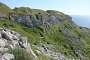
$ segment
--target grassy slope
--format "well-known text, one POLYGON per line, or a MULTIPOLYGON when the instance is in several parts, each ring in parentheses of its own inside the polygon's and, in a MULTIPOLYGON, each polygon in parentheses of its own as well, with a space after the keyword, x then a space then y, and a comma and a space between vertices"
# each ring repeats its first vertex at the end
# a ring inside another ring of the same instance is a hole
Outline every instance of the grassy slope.
POLYGON ((7 14, 12 11, 9 7, 2 3, 0 3, 0 12, 6 14, 7 14))
MULTIPOLYGON (((31 45, 32 45, 39 42, 40 38, 39 39, 40 35, 36 32, 38 31, 39 33, 39 29, 36 30, 35 28, 35 30, 27 28, 25 28, 25 27, 21 25, 16 23, 17 22, 13 22, 9 20, 0 20, 0 27, 5 27, 12 30, 19 32, 22 36, 27 36, 31 45)), ((43 60, 41 59, 50 60, 52 59, 43 55, 38 55, 38 60, 43 60)), ((21 52, 17 51, 13 54, 15 54, 17 58, 17 60, 22 58, 21 57, 23 58, 24 55, 20 57, 18 55, 17 57, 17 52, 23 54, 21 52)), ((32 49, 34 49, 33 46, 32 49)), ((24 53, 25 53, 25 52, 24 51, 24 53)), ((25 58, 24 57, 24 59, 25 59, 25 58)))
MULTIPOLYGON (((71 32, 72 32, 76 35, 74 36, 78 36, 78 34, 82 35, 80 42, 81 42, 85 45, 82 47, 86 49, 82 49, 79 45, 76 45, 72 43, 69 41, 68 42, 69 37, 65 37, 63 33, 62 32, 58 32, 57 29, 63 27, 61 26, 65 26, 63 24, 61 25, 57 25, 51 26, 51 30, 49 31, 45 34, 43 34, 42 30, 39 28, 29 29, 31 28, 26 28, 23 26, 15 22, 13 22, 9 20, 0 20, 0 27, 3 27, 4 26, 10 29, 18 32, 23 35, 28 37, 29 39, 29 43, 30 41, 31 45, 35 45, 33 44, 37 45, 41 40, 43 42, 41 43, 47 44, 48 43, 54 45, 55 47, 54 51, 59 51, 66 55, 66 56, 70 56, 71 55, 77 58, 78 56, 75 55, 73 50, 71 49, 74 48, 81 48, 82 52, 82 54, 86 56, 86 54, 89 58, 90 54, 89 56, 89 50, 90 48, 87 47, 90 45, 89 41, 90 43, 89 38, 90 40, 89 36, 90 37, 89 33, 88 36, 84 36, 83 38, 83 34, 79 28, 74 28, 73 26, 71 30, 70 28, 71 32), (41 37, 40 34, 40 33, 43 35, 44 39, 39 38, 41 37)), ((42 57, 43 59, 42 55, 40 59, 40 57, 39 55, 40 60, 42 57)), ((33 46, 32 49, 34 49, 33 46)), ((68 27, 70 27, 69 25, 68 27)), ((66 24, 67 26, 67 23, 66 24)))
MULTIPOLYGON (((87 60, 89 60, 90 58, 90 47, 89 49, 90 43, 89 44, 90 40, 90 33, 89 33, 90 31, 86 30, 85 32, 84 30, 79 28, 80 27, 74 27, 70 22, 66 21, 62 24, 51 25, 49 30, 44 35, 43 30, 41 27, 37 27, 33 29, 24 27, 23 25, 17 23, 10 20, 0 20, 0 27, 4 27, 3 26, 15 31, 16 31, 23 35, 28 37, 29 39, 29 43, 30 41, 31 45, 37 45, 40 41, 45 44, 49 44, 47 43, 54 45, 55 47, 54 51, 58 51, 66 55, 66 56, 70 56, 70 55, 74 57, 79 58, 79 56, 75 55, 74 51, 72 50, 75 48, 79 48, 81 49, 81 53, 86 56, 87 56, 87 60), (63 33, 58 31, 58 29, 62 29, 62 27, 64 27, 68 29, 71 33, 73 33, 74 36, 76 36, 80 37, 80 43, 82 44, 78 45, 79 44, 73 44, 70 38, 72 38, 72 36, 66 37, 63 33), (43 34, 41 35, 45 38, 44 39, 40 38, 42 36, 39 34, 43 34), (80 46, 81 45, 83 45, 83 48, 80 46)), ((0 7, 0 11, 6 13, 11 12, 11 10, 5 5, 4 7, 1 3, 0 7), (4 11, 5 10, 7 11, 4 11)), ((16 12, 20 13, 19 12, 23 14, 25 14, 29 12, 27 11, 31 12, 31 10, 28 8, 26 8, 26 9, 22 7, 23 8, 18 9, 20 10, 16 12)), ((39 12, 45 13, 45 11, 34 9, 32 9, 32 12, 33 14, 37 14, 39 12)), ((39 60, 41 60, 46 57, 44 56, 39 56, 39 60)), ((64 17, 64 16, 61 12, 61 14, 58 15, 64 17)), ((46 58, 46 60, 48 59, 49 60, 51 59, 46 58)), ((50 14, 50 11, 46 11, 49 12, 50 14)), ((32 49, 34 49, 33 46, 32 49)), ((57 14, 57 11, 56 12, 57 14)))

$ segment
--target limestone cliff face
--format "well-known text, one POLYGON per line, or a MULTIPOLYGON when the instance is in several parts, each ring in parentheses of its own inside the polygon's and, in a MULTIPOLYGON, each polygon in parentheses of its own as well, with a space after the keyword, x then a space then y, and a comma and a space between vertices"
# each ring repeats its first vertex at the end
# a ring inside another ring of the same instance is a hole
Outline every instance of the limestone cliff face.
MULTIPOLYGON (((44 12, 46 11, 42 12, 44 13, 40 12, 39 12, 35 14, 32 13, 34 12, 27 14, 22 14, 15 12, 17 13, 10 13, 9 18, 12 20, 22 24, 26 26, 27 27, 32 27, 30 28, 37 26, 44 25, 42 26, 46 25, 44 26, 48 25, 46 26, 53 24, 62 23, 66 20, 72 21, 70 20, 73 18, 69 17, 71 16, 65 15, 63 13, 51 10, 47 10, 49 11, 44 12)), ((18 9, 19 9, 19 8, 18 7, 18 9)))

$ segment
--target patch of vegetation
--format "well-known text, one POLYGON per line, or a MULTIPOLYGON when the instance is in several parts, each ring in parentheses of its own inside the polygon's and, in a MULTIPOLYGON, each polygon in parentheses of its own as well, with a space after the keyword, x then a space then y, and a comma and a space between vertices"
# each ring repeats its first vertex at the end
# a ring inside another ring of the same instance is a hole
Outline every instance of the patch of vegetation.
POLYGON ((17 13, 20 14, 25 14, 23 15, 30 14, 31 13, 31 9, 28 7, 20 7, 12 9, 17 13))
POLYGON ((0 2, 0 12, 6 14, 7 14, 12 11, 8 6, 0 2))
POLYGON ((9 53, 14 54, 15 58, 15 60, 32 60, 32 56, 31 58, 30 54, 27 53, 24 49, 16 48, 14 49, 9 51, 9 53))
POLYGON ((39 55, 38 58, 38 60, 55 60, 47 56, 41 55, 39 55))
POLYGON ((37 9, 32 9, 32 13, 34 14, 45 13, 47 13, 43 10, 37 9))

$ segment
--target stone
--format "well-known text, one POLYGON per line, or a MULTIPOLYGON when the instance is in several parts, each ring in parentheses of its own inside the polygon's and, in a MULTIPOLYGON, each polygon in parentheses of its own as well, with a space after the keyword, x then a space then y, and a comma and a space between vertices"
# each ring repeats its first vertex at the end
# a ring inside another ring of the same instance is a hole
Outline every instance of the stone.
POLYGON ((21 37, 19 41, 19 45, 24 48, 27 48, 28 44, 27 39, 26 37, 21 37))
POLYGON ((4 40, 0 39, 0 47, 5 47, 5 45, 6 45, 4 40))
POLYGON ((8 51, 10 49, 1 47, 0 50, 0 52, 4 53, 8 51))
POLYGON ((5 53, 0 60, 13 60, 15 58, 13 54, 5 53))

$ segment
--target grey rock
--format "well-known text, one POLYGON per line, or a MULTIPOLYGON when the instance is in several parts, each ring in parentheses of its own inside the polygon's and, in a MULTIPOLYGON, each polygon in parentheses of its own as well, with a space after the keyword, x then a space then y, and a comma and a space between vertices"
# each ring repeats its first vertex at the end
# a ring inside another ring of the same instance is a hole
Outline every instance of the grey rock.
POLYGON ((6 45, 4 40, 0 39, 0 47, 5 47, 5 45, 6 45))
POLYGON ((29 44, 27 37, 24 37, 22 36, 18 33, 14 31, 9 30, 5 28, 0 28, 0 53, 1 57, 0 55, 0 60, 11 60, 15 57, 13 56, 15 55, 6 53, 10 48, 13 49, 14 49, 18 47, 26 50, 27 53, 32 54, 30 55, 34 58, 31 59, 36 60, 37 58, 37 57, 32 50, 30 46, 30 42, 29 44))
MULTIPOLYGON (((64 56, 64 55, 59 52, 55 52, 51 50, 50 50, 45 47, 36 46, 36 47, 39 51, 40 55, 41 53, 52 58, 56 60, 76 60, 73 58, 68 58, 64 56)), ((38 54, 38 51, 37 52, 38 54)))
POLYGON ((13 54, 5 53, 5 55, 4 53, 0 59, 1 60, 14 60, 14 58, 15 58, 13 54))
POLYGON ((71 21, 72 18, 71 17, 67 15, 63 15, 62 13, 54 11, 49 11, 48 13, 48 11, 45 13, 38 13, 34 15, 32 13, 24 15, 15 14, 15 13, 10 14, 10 19, 17 22, 22 24, 27 27, 31 28, 35 27, 46 24, 47 23, 49 25, 59 23, 64 22, 66 19, 71 21), (61 16, 61 14, 62 14, 62 15, 61 16))

